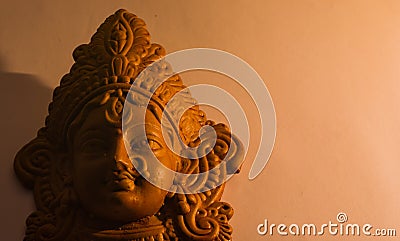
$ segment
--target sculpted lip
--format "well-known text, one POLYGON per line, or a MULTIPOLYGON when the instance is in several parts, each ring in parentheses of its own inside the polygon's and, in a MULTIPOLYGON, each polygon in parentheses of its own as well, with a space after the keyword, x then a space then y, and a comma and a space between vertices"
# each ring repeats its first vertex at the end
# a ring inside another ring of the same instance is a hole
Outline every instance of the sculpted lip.
POLYGON ((122 172, 117 174, 114 174, 111 180, 110 179, 108 183, 111 187, 112 191, 116 192, 121 191, 132 191, 135 187, 135 179, 137 178, 136 175, 133 175, 127 171, 122 172))
POLYGON ((125 171, 121 173, 117 175, 116 174, 114 179, 121 180, 125 179, 129 179, 133 181, 134 181, 136 177, 135 177, 127 171, 125 171))

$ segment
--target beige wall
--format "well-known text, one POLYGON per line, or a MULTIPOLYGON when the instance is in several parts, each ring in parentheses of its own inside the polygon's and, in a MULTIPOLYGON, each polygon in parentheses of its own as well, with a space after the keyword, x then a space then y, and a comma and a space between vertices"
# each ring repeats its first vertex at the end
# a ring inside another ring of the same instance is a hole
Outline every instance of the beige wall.
MULTIPOLYGON (((135 13, 146 21, 154 42, 161 43, 169 52, 194 47, 211 47, 228 51, 244 59, 258 71, 268 87, 275 105, 278 125, 276 143, 271 159, 262 174, 253 181, 246 180, 252 160, 246 160, 242 173, 229 182, 224 198, 234 206, 236 212, 232 221, 235 240, 365 240, 365 237, 354 238, 325 236, 319 237, 302 237, 258 236, 256 228, 265 218, 274 223, 312 223, 321 224, 335 219, 338 212, 346 212, 351 223, 370 223, 378 228, 396 228, 400 236, 400 147, 400 67, 400 2, 395 0, 333 0, 215 1, 153 1, 51 1, 47 0, 33 1, 14 0, 3 3, 0 12, 0 70, 2 114, 1 123, 1 205, 1 227, 2 240, 22 240, 25 217, 33 207, 31 194, 20 187, 12 173, 12 162, 16 151, 35 135, 36 130, 42 126, 51 92, 72 64, 71 52, 77 45, 87 42, 100 23, 118 8, 125 8, 135 13)), ((254 155, 254 148, 249 152, 254 155)))

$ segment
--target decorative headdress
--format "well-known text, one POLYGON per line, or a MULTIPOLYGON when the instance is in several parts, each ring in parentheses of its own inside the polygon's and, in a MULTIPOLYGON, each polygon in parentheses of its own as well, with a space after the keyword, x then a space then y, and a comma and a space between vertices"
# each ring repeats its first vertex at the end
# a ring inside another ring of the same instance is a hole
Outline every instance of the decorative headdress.
MULTIPOLYGON (((150 36, 145 27, 144 21, 125 10, 118 10, 115 14, 107 18, 92 38, 89 44, 83 44, 75 49, 73 55, 75 62, 69 73, 64 76, 53 94, 53 100, 49 106, 49 113, 44 127, 39 130, 38 136, 19 151, 15 159, 15 172, 25 186, 33 189, 37 210, 28 217, 27 222, 26 241, 50 241, 73 240, 77 237, 73 233, 75 219, 73 195, 68 180, 64 180, 57 167, 62 160, 55 153, 66 147, 69 128, 83 108, 94 99, 99 98, 110 103, 107 114, 111 122, 120 123, 121 114, 126 96, 137 76, 147 67, 166 54, 162 46, 150 43, 150 36)), ((163 223, 165 229, 162 235, 144 237, 136 240, 231 240, 232 229, 228 222, 234 212, 228 203, 219 202, 225 185, 222 185, 206 192, 186 195, 170 193, 158 217, 163 223)), ((219 143, 207 156, 194 160, 187 160, 180 171, 188 174, 205 172, 217 165, 223 160, 229 148, 231 134, 226 126, 207 120, 205 115, 195 103, 189 92, 185 91, 181 100, 193 106, 184 112, 178 126, 179 134, 186 144, 194 146, 199 142, 198 133, 202 126, 210 125, 216 130, 219 143)), ((154 84, 151 78, 140 78, 141 83, 134 83, 144 89, 155 94, 151 97, 161 105, 166 106, 169 100, 178 92, 186 88, 178 75, 172 75, 153 92, 154 84)), ((169 75, 172 69, 166 65, 157 71, 162 75, 169 75)), ((158 111, 150 106, 151 111, 158 111)), ((180 103, 176 103, 178 109, 180 103)))

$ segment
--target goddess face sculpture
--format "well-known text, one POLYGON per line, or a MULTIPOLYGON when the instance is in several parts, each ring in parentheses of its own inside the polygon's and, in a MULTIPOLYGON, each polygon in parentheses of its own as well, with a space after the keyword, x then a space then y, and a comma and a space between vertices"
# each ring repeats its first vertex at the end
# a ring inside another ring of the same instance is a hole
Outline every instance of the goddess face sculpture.
MULTIPOLYGON (((72 138, 72 179, 82 207, 97 218, 119 222, 128 222, 156 214, 164 202, 167 192, 151 184, 137 172, 131 161, 125 148, 121 127, 110 124, 105 117, 106 109, 102 107, 98 107, 89 113, 77 132, 72 138)), ((147 122, 146 129, 148 140, 137 140, 136 162, 142 162, 148 158, 142 147, 148 143, 156 156, 163 164, 172 170, 176 170, 177 160, 167 147, 162 136, 161 127, 154 115, 147 110, 147 122)), ((160 170, 154 170, 165 181, 169 181, 169 185, 172 185, 172 179, 168 177, 168 173, 164 173, 160 170)))
MULTIPOLYGON (((124 10, 119 10, 101 25, 89 44, 78 46, 73 55, 75 62, 69 73, 62 78, 60 86, 55 89, 45 125, 38 133, 37 137, 23 147, 17 154, 14 164, 16 174, 26 187, 33 189, 37 210, 27 218, 26 241, 107 240, 231 240, 232 229, 228 222, 234 212, 228 203, 220 202, 225 183, 216 187, 210 180, 202 184, 205 191, 193 193, 176 192, 158 187, 150 182, 136 169, 147 165, 151 154, 143 150, 148 147, 161 164, 169 170, 186 174, 195 174, 207 172, 225 161, 227 165, 237 165, 242 161, 241 145, 225 125, 209 121, 196 104, 188 108, 180 118, 176 118, 175 135, 180 137, 186 146, 198 146, 200 128, 206 125, 212 126, 217 134, 217 143, 206 156, 191 159, 180 157, 168 148, 161 127, 161 118, 165 107, 174 95, 185 88, 178 74, 170 77, 153 91, 155 85, 152 78, 137 79, 138 75, 149 65, 163 56, 166 51, 159 45, 150 43, 150 37, 142 20, 124 10), (127 97, 133 83, 137 84, 135 98, 143 94, 153 93, 147 106, 136 106, 145 110, 145 122, 130 126, 129 132, 132 140, 127 146, 122 127, 123 111, 127 97), (228 160, 224 160, 231 145, 236 145, 236 152, 228 160), (140 133, 144 125, 145 137, 140 133)), ((188 187, 186 182, 176 183, 173 175, 163 168, 153 167, 145 174, 166 186, 174 186, 177 191, 188 187)), ((218 169, 218 175, 214 173, 214 181, 232 173, 224 169, 218 169)), ((158 70, 157 75, 164 75, 170 70, 166 67, 158 70)), ((187 91, 183 101, 195 102, 187 91)))

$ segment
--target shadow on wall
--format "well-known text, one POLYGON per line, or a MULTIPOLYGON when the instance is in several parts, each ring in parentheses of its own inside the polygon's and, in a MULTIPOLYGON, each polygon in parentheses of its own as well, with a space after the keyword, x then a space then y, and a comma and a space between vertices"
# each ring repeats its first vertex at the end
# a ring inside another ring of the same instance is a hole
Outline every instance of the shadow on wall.
POLYGON ((0 141, 1 149, 0 158, 0 185, 2 193, 0 208, 1 217, 0 221, 0 225, 2 240, 22 240, 25 232, 25 219, 34 209, 34 205, 32 192, 22 187, 15 174, 14 175, 13 164, 16 153, 20 148, 36 136, 37 130, 44 125, 44 121, 47 114, 47 107, 51 99, 52 90, 41 84, 37 77, 31 75, 19 73, 4 72, 0 61, 0 82, 1 86, 0 93, 1 112, 0 127, 1 134, 0 141))

